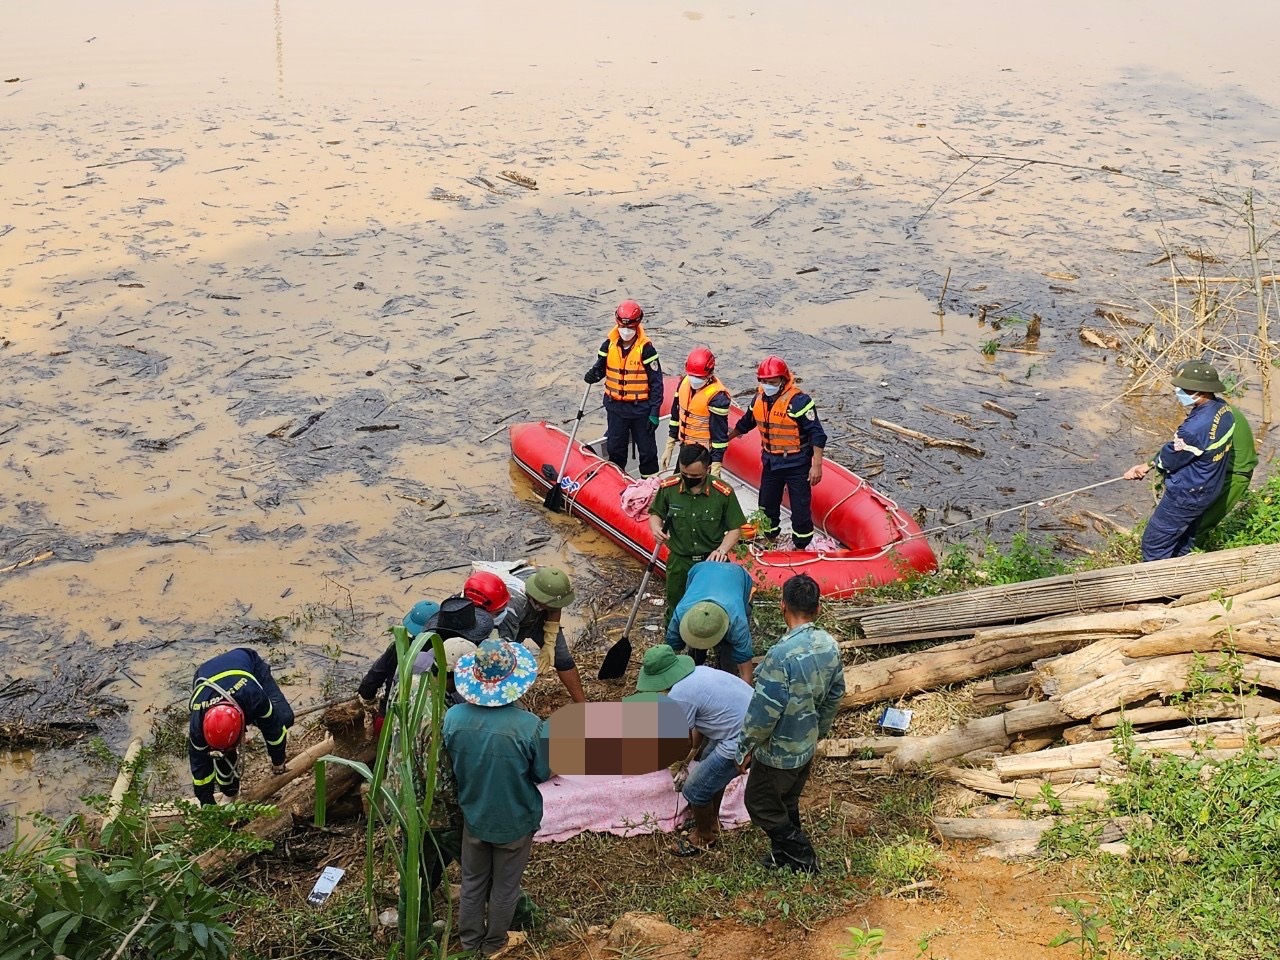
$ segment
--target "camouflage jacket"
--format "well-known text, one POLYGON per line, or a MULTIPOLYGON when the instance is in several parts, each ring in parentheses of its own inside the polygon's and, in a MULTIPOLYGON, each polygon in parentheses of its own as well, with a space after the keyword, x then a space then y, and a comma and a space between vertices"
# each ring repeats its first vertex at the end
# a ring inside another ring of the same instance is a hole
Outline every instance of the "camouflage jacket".
POLYGON ((806 622, 789 631, 769 650, 756 671, 755 686, 738 744, 737 759, 740 764, 750 753, 754 760, 779 769, 800 768, 812 758, 818 740, 827 736, 845 690, 843 667, 837 645, 831 635, 806 622))

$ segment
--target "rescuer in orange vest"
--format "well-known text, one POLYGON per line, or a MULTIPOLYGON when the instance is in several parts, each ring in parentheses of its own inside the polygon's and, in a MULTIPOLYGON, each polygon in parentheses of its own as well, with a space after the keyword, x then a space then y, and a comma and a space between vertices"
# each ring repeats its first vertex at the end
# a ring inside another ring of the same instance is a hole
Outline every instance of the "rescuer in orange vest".
POLYGON ((609 460, 625 471, 628 457, 628 441, 634 441, 638 454, 641 477, 655 476, 659 470, 656 443, 656 432, 660 419, 664 388, 661 368, 657 351, 642 329, 643 310, 634 300, 625 300, 615 310, 616 326, 601 345, 596 361, 583 377, 588 384, 605 380, 605 407, 607 418, 606 452, 609 460))
POLYGON ((685 367, 685 376, 681 381, 670 414, 669 438, 660 462, 664 470, 668 465, 677 443, 681 445, 696 443, 708 448, 711 454, 711 475, 719 478, 729 436, 728 417, 731 401, 728 389, 715 375, 715 356, 707 346, 697 346, 689 353, 685 367))
POLYGON ((821 482, 823 453, 827 439, 811 397, 797 388, 787 364, 780 357, 768 356, 759 365, 757 371, 759 386, 752 406, 735 424, 729 434, 730 441, 759 427, 761 431, 762 471, 758 502, 769 521, 770 529, 764 533, 767 539, 775 539, 779 532, 781 503, 784 490, 789 494, 793 537, 797 549, 805 549, 812 540, 811 487, 821 482))

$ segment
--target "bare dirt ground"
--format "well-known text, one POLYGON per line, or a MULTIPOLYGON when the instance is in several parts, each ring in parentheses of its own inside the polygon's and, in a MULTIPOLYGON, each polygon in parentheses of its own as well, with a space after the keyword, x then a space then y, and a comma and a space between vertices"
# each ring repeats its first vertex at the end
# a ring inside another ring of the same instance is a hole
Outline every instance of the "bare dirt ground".
MULTIPOLYGON (((806 930, 779 921, 759 927, 729 921, 713 922, 699 929, 696 948, 698 960, 734 960, 745 957, 772 957, 778 960, 833 960, 849 943, 848 927, 883 930, 884 948, 880 956, 889 960, 989 960, 994 957, 1023 957, 1033 960, 1061 956, 1060 950, 1047 945, 1054 935, 1069 924, 1053 901, 1072 887, 1069 872, 975 858, 962 849, 948 851, 934 889, 921 894, 907 894, 894 898, 874 898, 849 913, 806 930)), ((552 950, 552 960, 597 960, 618 955, 600 938, 552 950)))

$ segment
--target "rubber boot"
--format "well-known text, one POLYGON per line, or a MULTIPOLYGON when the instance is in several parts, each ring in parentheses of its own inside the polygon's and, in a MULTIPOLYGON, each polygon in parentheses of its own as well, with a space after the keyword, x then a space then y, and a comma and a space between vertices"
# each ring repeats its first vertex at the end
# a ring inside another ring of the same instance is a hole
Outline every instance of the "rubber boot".
POLYGON ((798 828, 790 827, 770 835, 771 843, 771 850, 761 861, 762 865, 773 868, 786 868, 795 872, 818 873, 820 869, 816 853, 806 835, 798 828))
POLYGON ((787 807, 788 818, 793 826, 798 830, 804 831, 799 812, 798 804, 795 805, 787 807))
POLYGON ((718 804, 713 801, 702 805, 689 805, 688 809, 693 817, 694 829, 690 834, 690 842, 697 846, 705 848, 715 842, 718 837, 719 831, 718 804), (697 834, 697 841, 693 838, 697 834))
POLYGON ((785 855, 778 844, 771 841, 771 849, 760 857, 758 863, 762 866, 768 869, 777 869, 785 866, 785 855))

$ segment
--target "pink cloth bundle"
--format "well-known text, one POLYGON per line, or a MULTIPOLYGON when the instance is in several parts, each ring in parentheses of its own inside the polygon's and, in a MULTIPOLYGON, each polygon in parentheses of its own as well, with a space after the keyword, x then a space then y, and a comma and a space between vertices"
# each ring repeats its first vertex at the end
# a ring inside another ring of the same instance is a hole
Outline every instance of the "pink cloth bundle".
POLYGON ((624 512, 634 520, 644 520, 648 515, 648 509, 654 498, 663 478, 655 476, 635 482, 625 488, 621 495, 621 505, 624 512))
MULTIPOLYGON (((672 832, 683 822, 686 805, 683 796, 674 790, 670 772, 662 770, 650 774, 628 777, 582 776, 557 776, 539 786, 544 802, 542 825, 534 838, 536 842, 559 842, 588 831, 608 833, 619 836, 633 836, 657 831, 672 832)), ((722 828, 733 828, 749 822, 744 803, 745 775, 731 781, 724 794, 720 817, 722 828)))

